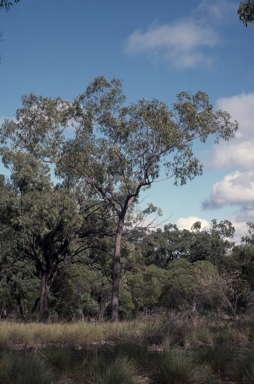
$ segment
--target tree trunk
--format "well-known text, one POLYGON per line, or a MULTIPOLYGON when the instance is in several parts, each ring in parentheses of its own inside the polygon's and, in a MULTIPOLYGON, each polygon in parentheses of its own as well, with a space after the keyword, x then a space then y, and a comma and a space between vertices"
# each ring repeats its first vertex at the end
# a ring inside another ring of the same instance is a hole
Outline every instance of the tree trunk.
POLYGON ((38 297, 35 302, 33 306, 26 319, 26 322, 29 322, 31 317, 31 316, 35 310, 40 300, 40 297, 38 297))
POLYGON ((21 316, 22 321, 24 322, 25 320, 23 308, 21 301, 21 300, 18 296, 17 300, 19 312, 21 316))
POLYGON ((46 323, 48 319, 48 304, 47 300, 48 294, 50 287, 47 283, 47 274, 45 273, 43 273, 41 281, 40 303, 39 316, 39 322, 43 322, 46 323))
POLYGON ((101 322, 101 321, 103 318, 104 314, 106 310, 106 309, 111 302, 111 300, 104 300, 102 304, 98 315, 98 320, 100 324, 101 322))
POLYGON ((112 290, 111 307, 112 305, 111 314, 111 322, 113 323, 117 323, 118 321, 118 298, 119 294, 120 272, 120 255, 121 241, 123 230, 124 224, 124 220, 120 218, 118 225, 115 241, 114 255, 113 276, 113 285, 112 290))

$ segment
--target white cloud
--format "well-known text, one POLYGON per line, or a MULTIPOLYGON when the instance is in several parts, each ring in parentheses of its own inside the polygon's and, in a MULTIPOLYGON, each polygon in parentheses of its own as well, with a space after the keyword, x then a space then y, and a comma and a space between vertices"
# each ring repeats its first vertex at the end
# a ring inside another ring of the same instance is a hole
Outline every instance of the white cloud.
POLYGON ((214 184, 209 200, 203 202, 203 209, 217 209, 227 205, 238 206, 239 208, 233 215, 227 218, 227 219, 231 221, 236 230, 234 240, 237 244, 241 242, 241 237, 247 235, 248 231, 247 222, 254 222, 254 171, 247 171, 243 172, 235 171, 228 174, 220 181, 214 184))
POLYGON ((212 21, 218 22, 218 20, 223 22, 223 24, 224 24, 229 21, 234 20, 234 17, 239 6, 239 1, 233 2, 235 1, 229 0, 231 1, 225 0, 203 0, 201 2, 197 8, 196 13, 199 14, 205 15, 205 19, 207 20, 208 18, 212 21), (232 14, 232 19, 231 17, 232 14))
POLYGON ((254 222, 254 121, 254 93, 244 93, 228 98, 221 98, 217 100, 217 108, 228 111, 233 119, 237 120, 239 124, 239 129, 234 138, 228 142, 222 142, 218 145, 214 146, 210 154, 210 158, 206 162, 206 167, 216 169, 230 168, 234 170, 229 173, 221 180, 213 185, 210 197, 207 201, 203 202, 203 209, 216 209, 221 208, 227 205, 238 206, 238 210, 228 219, 233 222, 236 229, 236 241, 240 242, 241 236, 246 235, 247 231, 246 222, 254 222))
POLYGON ((202 64, 211 64, 213 60, 202 52, 202 49, 207 47, 212 48, 218 41, 218 36, 215 30, 208 27, 199 25, 197 21, 193 20, 183 20, 170 24, 159 25, 156 23, 151 24, 146 31, 137 30, 128 37, 125 42, 125 53, 132 54, 146 53, 153 57, 158 55, 163 57, 166 61, 170 61, 174 66, 180 68, 193 67, 202 64))
POLYGON ((219 208, 226 205, 239 205, 254 204, 254 171, 243 172, 235 171, 228 174, 220 181, 213 185, 213 186, 209 201, 203 202, 203 209, 212 208, 219 208))
POLYGON ((209 228, 210 224, 207 220, 198 218, 198 217, 189 216, 188 218, 179 218, 176 223, 177 227, 180 229, 186 229, 190 230, 192 226, 195 222, 200 221, 201 223, 201 228, 202 230, 206 230, 209 228))
POLYGON ((254 140, 254 93, 247 94, 243 93, 242 94, 234 96, 230 98, 221 98, 217 100, 217 107, 230 113, 232 119, 237 120, 239 124, 239 128, 234 138, 228 142, 222 142, 218 145, 214 146, 211 156, 206 162, 206 166, 209 168, 214 168, 218 169, 225 168, 237 168, 243 170, 253 169, 254 163, 254 152, 253 148, 254 140))

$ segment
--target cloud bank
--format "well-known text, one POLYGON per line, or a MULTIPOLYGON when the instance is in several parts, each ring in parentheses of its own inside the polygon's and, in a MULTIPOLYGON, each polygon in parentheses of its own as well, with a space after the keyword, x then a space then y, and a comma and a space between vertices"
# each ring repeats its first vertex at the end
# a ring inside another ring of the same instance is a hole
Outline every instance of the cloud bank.
POLYGON ((233 120, 237 120, 239 124, 239 128, 234 139, 227 142, 222 142, 218 145, 214 146, 211 156, 206 162, 206 166, 213 169, 234 168, 242 170, 248 170, 254 166, 254 152, 253 148, 254 134, 254 93, 242 93, 242 94, 234 96, 230 98, 221 98, 217 100, 216 105, 218 109, 226 110, 231 115, 233 120))
POLYGON ((253 147, 254 141, 254 93, 244 93, 228 98, 221 98, 217 100, 217 108, 228 111, 233 119, 237 120, 239 124, 239 128, 234 139, 227 142, 222 142, 218 145, 214 146, 209 158, 205 164, 207 168, 214 169, 231 169, 232 171, 225 175, 223 179, 213 185, 209 199, 204 201, 202 205, 203 209, 218 209, 229 205, 237 207, 233 216, 229 217, 236 229, 236 234, 235 241, 240 242, 240 237, 247 234, 246 222, 254 222, 254 151, 253 147))
POLYGON ((213 209, 220 208, 226 205, 254 206, 254 152, 253 148, 254 138, 254 93, 247 94, 243 93, 229 98, 220 98, 217 102, 217 107, 230 113, 233 118, 237 120, 239 124, 239 128, 234 139, 227 142, 222 142, 218 145, 214 146, 209 158, 206 162, 206 167, 213 169, 234 169, 229 173, 220 181, 213 185, 212 191, 209 199, 203 203, 203 209, 213 209))
POLYGON ((203 209, 213 209, 220 208, 226 205, 254 205, 254 172, 250 171, 244 172, 235 171, 228 174, 220 181, 213 185, 212 191, 209 200, 203 203, 203 209))

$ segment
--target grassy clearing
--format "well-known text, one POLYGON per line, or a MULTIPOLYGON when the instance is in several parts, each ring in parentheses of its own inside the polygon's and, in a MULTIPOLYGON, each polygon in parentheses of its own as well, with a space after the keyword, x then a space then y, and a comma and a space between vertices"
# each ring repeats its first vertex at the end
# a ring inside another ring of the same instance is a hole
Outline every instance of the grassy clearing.
POLYGON ((0 382, 4 384, 20 384, 24 383, 43 384, 51 383, 64 384, 74 384, 78 383, 91 384, 133 384, 137 383, 156 384, 181 384, 225 383, 230 379, 232 383, 243 384, 254 383, 254 321, 249 320, 216 322, 203 318, 161 316, 140 321, 122 322, 118 324, 83 322, 77 323, 27 324, 0 322, 0 382))

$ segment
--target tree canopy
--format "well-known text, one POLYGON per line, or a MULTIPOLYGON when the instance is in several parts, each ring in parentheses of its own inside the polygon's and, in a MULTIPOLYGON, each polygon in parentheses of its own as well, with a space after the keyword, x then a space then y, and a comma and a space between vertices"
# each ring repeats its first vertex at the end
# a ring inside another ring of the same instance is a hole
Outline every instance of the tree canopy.
POLYGON ((220 110, 214 112, 207 94, 199 90, 194 96, 187 92, 178 93, 172 112, 166 104, 156 99, 149 101, 143 99, 127 107, 120 80, 114 79, 109 83, 103 76, 95 79, 88 87, 73 103, 60 98, 52 99, 31 94, 23 97, 23 108, 17 110, 16 117, 17 121, 7 119, 2 126, 1 135, 2 142, 10 140, 14 148, 23 148, 42 161, 55 163, 57 176, 66 177, 71 174, 74 179, 83 181, 98 198, 110 204, 117 217, 117 227, 115 239, 112 305, 112 321, 118 321, 118 301, 120 270, 120 249, 127 211, 137 201, 141 190, 149 187, 155 182, 161 181, 159 176, 163 168, 166 173, 166 179, 173 178, 176 185, 182 185, 202 173, 202 165, 194 155, 192 147, 194 140, 198 139, 205 143, 209 135, 213 135, 216 143, 221 139, 228 140, 233 137, 238 123, 232 122, 229 114, 220 110), (73 134, 72 139, 64 135, 68 129, 68 135, 73 134))
POLYGON ((241 2, 237 13, 238 13, 240 19, 246 27, 254 22, 254 2, 253 0, 249 0, 245 1, 245 0, 241 2))
POLYGON ((65 188, 53 187, 50 179, 49 168, 27 153, 19 151, 15 152, 8 150, 2 150, 3 163, 11 170, 10 181, 3 185, 0 191, 0 222, 2 226, 2 237, 12 235, 12 252, 18 254, 16 258, 34 266, 34 275, 41 280, 40 307, 40 321, 46 321, 48 316, 47 303, 47 296, 55 278, 73 264, 81 261, 85 256, 85 251, 97 245, 96 235, 99 229, 101 237, 106 231, 106 220, 95 201, 88 203, 84 195, 80 196, 77 192, 72 192, 65 188))

